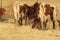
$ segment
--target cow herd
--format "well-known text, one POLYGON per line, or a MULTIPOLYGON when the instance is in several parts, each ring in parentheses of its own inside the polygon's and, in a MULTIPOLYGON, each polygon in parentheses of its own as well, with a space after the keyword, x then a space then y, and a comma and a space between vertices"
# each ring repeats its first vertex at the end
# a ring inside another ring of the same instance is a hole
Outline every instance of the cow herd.
MULTIPOLYGON (((57 21, 56 16, 57 18, 57 10, 55 5, 53 5, 45 3, 40 3, 36 2, 31 6, 24 3, 18 2, 18 1, 14 3, 13 6, 14 15, 14 19, 15 23, 17 23, 21 25, 23 25, 23 23, 27 24, 26 25, 30 24, 31 21, 32 27, 33 28, 35 28, 37 26, 38 29, 44 29, 42 28, 46 29, 47 25, 47 23, 50 19, 52 21, 53 25, 53 29, 55 29, 55 22, 57 21), (23 22, 23 21, 24 21, 25 22, 23 22)), ((0 10, 1 10, 1 9, 0 8, 0 10)), ((0 12, 0 14, 1 14, 1 13, 0 12)))

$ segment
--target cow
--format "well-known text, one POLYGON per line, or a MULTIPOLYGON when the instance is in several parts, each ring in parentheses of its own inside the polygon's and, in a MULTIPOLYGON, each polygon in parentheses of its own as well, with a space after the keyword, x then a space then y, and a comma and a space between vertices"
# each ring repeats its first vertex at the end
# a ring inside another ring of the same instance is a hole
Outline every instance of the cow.
POLYGON ((49 16, 50 18, 53 23, 53 29, 55 29, 55 23, 57 14, 56 13, 56 9, 55 5, 45 4, 46 3, 41 3, 40 7, 39 16, 41 18, 41 22, 42 28, 44 25, 45 30, 47 25, 48 20, 49 16))
POLYGON ((0 8, 0 19, 2 17, 6 10, 4 8, 0 8))
POLYGON ((41 24, 40 17, 38 17, 40 8, 39 9, 40 3, 36 2, 36 4, 35 2, 33 6, 30 7, 32 8, 29 8, 28 12, 27 10, 27 14, 30 21, 30 18, 32 20, 33 18, 32 28, 35 28, 37 24, 38 25, 40 25, 36 28, 41 29, 41 24))
MULTIPOLYGON (((18 23, 19 17, 20 16, 19 13, 19 6, 20 2, 19 1, 15 1, 17 2, 13 4, 13 6, 14 18, 15 22, 18 23)), ((21 3, 21 5, 22 5, 22 4, 21 3)))
POLYGON ((22 17, 26 16, 25 15, 26 9, 30 7, 26 5, 28 4, 20 3, 19 1, 15 1, 17 2, 13 5, 14 17, 16 18, 14 18, 16 23, 18 23, 22 25, 22 17))

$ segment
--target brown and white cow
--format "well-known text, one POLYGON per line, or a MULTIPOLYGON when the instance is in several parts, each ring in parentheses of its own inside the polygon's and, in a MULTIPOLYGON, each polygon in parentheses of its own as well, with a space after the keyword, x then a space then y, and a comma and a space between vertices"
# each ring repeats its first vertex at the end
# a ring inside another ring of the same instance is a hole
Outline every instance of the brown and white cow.
POLYGON ((41 3, 40 7, 39 16, 41 19, 42 28, 44 26, 46 30, 47 22, 47 21, 49 18, 50 16, 50 18, 53 23, 53 29, 55 29, 55 25, 56 17, 56 7, 53 5, 42 3, 41 3))
POLYGON ((13 5, 14 14, 15 20, 15 22, 20 23, 21 20, 21 26, 22 24, 22 17, 24 17, 26 11, 26 7, 27 5, 23 3, 20 3, 19 1, 15 1, 17 2, 13 5))
POLYGON ((19 23, 18 22, 20 16, 19 11, 19 6, 22 5, 24 4, 22 4, 18 1, 17 0, 16 3, 14 3, 13 7, 14 15, 15 22, 19 23))

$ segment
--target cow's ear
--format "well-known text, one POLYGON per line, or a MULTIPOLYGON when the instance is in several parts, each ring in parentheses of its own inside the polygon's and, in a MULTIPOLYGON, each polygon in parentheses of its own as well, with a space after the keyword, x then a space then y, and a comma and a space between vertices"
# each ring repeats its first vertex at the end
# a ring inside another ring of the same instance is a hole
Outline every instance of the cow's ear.
POLYGON ((2 9, 5 13, 6 10, 3 8, 2 9))
POLYGON ((54 7, 50 7, 53 9, 54 9, 54 7))
POLYGON ((39 5, 41 4, 40 2, 39 5))

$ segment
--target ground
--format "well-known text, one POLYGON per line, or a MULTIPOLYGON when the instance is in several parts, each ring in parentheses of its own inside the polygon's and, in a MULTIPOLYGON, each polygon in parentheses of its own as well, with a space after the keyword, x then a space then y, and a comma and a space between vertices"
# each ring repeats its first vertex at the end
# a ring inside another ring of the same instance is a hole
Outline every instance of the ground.
POLYGON ((14 22, 14 19, 10 18, 10 19, 0 22, 0 40, 60 40, 60 30, 58 29, 54 29, 54 30, 51 28, 47 30, 39 30, 35 28, 36 29, 32 29, 30 25, 22 25, 24 26, 19 25, 14 22))

